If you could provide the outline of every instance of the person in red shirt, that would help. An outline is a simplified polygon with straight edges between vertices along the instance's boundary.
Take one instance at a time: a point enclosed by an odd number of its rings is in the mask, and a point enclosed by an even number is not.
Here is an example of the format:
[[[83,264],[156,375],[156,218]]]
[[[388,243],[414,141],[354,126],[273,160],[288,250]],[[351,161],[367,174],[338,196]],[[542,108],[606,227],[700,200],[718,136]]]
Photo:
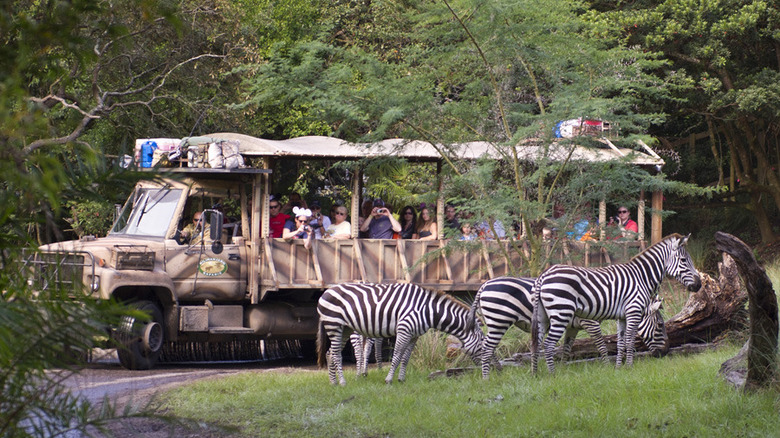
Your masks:
[[[618,209],[618,225],[624,238],[635,239],[638,237],[638,226],[636,222],[631,219],[630,212],[625,206],[620,206]]]
[[[281,205],[276,197],[272,196],[269,205],[269,209],[270,217],[269,221],[270,237],[275,238],[281,238],[285,224],[290,218],[290,216],[281,212]]]

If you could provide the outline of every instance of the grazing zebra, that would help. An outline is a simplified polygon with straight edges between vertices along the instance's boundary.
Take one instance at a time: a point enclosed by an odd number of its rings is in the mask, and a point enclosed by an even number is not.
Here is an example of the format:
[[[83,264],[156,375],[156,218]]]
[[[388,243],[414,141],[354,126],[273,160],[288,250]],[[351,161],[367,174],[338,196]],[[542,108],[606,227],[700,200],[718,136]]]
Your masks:
[[[509,328],[513,325],[527,332],[531,332],[532,302],[532,289],[535,278],[498,277],[485,282],[479,289],[471,306],[469,321],[474,321],[477,312],[480,308],[487,328],[487,335],[483,338],[482,353],[482,375],[486,380],[489,376],[489,369],[491,364],[500,370],[501,366],[495,357],[494,352],[500,341]],[[564,358],[568,356],[577,333],[580,329],[585,329],[589,335],[594,339],[601,357],[606,361],[608,354],[607,348],[602,335],[599,321],[585,320],[575,317],[570,327],[566,329],[564,340],[563,352]]]
[[[575,316],[596,320],[617,319],[619,334],[624,331],[624,336],[619,336],[616,366],[620,368],[624,354],[627,366],[632,365],[637,331],[644,314],[651,309],[657,288],[665,275],[673,276],[691,291],[697,291],[701,286],[701,280],[685,247],[689,236],[684,237],[674,233],[646,249],[626,263],[600,268],[586,268],[561,265],[554,265],[543,273],[534,284],[533,291],[535,298],[532,320],[532,372],[536,372],[541,339],[545,331],[549,328],[543,347],[548,370],[554,372],[552,348],[560,338]],[[668,343],[664,341],[663,350],[668,350]],[[657,350],[657,346],[647,345],[652,349]]]
[[[325,291],[317,304],[320,320],[317,339],[318,362],[321,367],[327,362],[331,384],[346,384],[343,373],[341,352],[346,341],[343,337],[346,328],[347,332],[354,331],[368,338],[385,338],[395,336],[396,340],[389,372],[385,380],[389,385],[392,381],[396,370],[400,364],[398,380],[403,382],[408,361],[418,337],[433,328],[446,332],[460,339],[466,352],[477,362],[481,354],[482,332],[476,324],[470,324],[471,329],[467,329],[468,307],[460,301],[441,292],[429,291],[413,284],[383,284],[349,283],[335,286]]]
[[[375,358],[378,368],[382,369],[382,346],[383,338],[368,338],[361,335],[354,331],[350,336],[350,341],[355,354],[356,364],[356,371],[359,376],[366,376],[370,353],[373,347]]]

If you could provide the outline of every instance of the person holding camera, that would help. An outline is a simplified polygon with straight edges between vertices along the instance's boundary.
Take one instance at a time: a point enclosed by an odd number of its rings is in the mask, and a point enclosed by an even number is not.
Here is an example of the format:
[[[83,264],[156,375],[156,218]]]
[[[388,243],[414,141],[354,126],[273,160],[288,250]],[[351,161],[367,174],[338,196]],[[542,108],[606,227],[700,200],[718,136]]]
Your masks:
[[[632,239],[636,239],[638,235],[638,226],[636,222],[631,219],[630,212],[627,207],[621,205],[618,209],[618,215],[614,219],[610,218],[609,224],[612,225],[617,224],[619,228],[621,235],[623,238]]]
[[[313,230],[309,223],[312,215],[311,210],[298,207],[293,207],[292,211],[294,215],[294,220],[288,220],[284,227],[282,238],[287,239],[305,239],[304,245],[307,249],[311,247],[311,242],[314,236]]]
[[[312,214],[310,225],[314,231],[315,238],[322,239],[325,231],[329,228],[331,224],[331,220],[328,216],[321,213],[321,205],[318,200],[314,200],[309,204]]]
[[[373,208],[370,215],[365,219],[360,227],[360,231],[368,232],[368,238],[377,239],[393,239],[393,232],[399,233],[402,228],[399,222],[394,218],[389,210],[381,199],[376,199],[373,204]]]

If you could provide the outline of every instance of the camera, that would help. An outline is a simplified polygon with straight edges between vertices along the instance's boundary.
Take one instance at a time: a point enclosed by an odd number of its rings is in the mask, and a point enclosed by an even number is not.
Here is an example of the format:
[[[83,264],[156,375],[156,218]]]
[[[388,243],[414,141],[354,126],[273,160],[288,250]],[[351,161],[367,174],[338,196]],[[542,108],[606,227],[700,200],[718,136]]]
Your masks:
[[[377,213],[384,214],[387,210],[388,209],[382,208],[378,209],[377,208]]]
[[[318,223],[311,223],[310,226],[311,229],[317,229],[321,227],[322,227],[322,225]]]

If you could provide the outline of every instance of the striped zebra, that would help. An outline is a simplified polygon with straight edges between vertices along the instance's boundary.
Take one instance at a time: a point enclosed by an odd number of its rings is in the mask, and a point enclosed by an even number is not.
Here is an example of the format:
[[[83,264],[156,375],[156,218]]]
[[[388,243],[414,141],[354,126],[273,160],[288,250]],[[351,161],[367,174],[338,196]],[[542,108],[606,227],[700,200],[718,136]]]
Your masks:
[[[346,384],[343,373],[341,352],[345,343],[344,333],[353,331],[369,338],[385,338],[395,336],[396,340],[389,372],[385,380],[389,385],[392,381],[396,370],[400,365],[398,381],[405,380],[406,367],[417,338],[432,328],[443,331],[460,339],[466,352],[477,362],[480,356],[483,333],[476,324],[470,324],[471,329],[467,329],[468,306],[455,298],[441,292],[429,291],[413,284],[386,284],[346,283],[327,289],[320,298],[317,307],[320,319],[317,340],[318,363],[322,367],[327,361],[330,383]]]
[[[356,363],[356,371],[359,376],[366,376],[370,354],[373,348],[375,355],[375,359],[378,368],[382,369],[382,348],[383,338],[368,338],[357,333],[358,332],[353,332],[350,336],[350,342],[354,350]]]
[[[477,311],[481,311],[487,330],[487,335],[483,338],[482,351],[482,375],[485,380],[489,377],[489,370],[491,365],[501,370],[501,366],[494,354],[495,350],[503,336],[513,324],[525,332],[531,332],[532,302],[532,288],[536,278],[498,277],[485,282],[479,289],[471,306],[469,321],[474,321]],[[584,329],[594,339],[601,357],[606,361],[608,353],[602,334],[599,321],[585,320],[575,317],[571,326],[566,329],[563,348],[563,356],[568,358],[575,338],[580,329]]]
[[[624,355],[627,367],[633,364],[636,333],[644,314],[651,309],[657,288],[665,275],[673,276],[691,291],[697,291],[701,286],[701,280],[685,247],[689,237],[673,234],[646,249],[626,263],[600,268],[587,268],[562,265],[554,265],[543,273],[534,284],[533,291],[535,298],[532,320],[532,371],[536,373],[540,343],[545,332],[549,330],[543,344],[547,366],[550,372],[554,371],[552,349],[570,324],[574,316],[596,320],[617,319],[619,336],[616,366],[620,368]],[[664,338],[662,354],[668,350],[668,344]],[[657,352],[658,344],[647,346]]]

